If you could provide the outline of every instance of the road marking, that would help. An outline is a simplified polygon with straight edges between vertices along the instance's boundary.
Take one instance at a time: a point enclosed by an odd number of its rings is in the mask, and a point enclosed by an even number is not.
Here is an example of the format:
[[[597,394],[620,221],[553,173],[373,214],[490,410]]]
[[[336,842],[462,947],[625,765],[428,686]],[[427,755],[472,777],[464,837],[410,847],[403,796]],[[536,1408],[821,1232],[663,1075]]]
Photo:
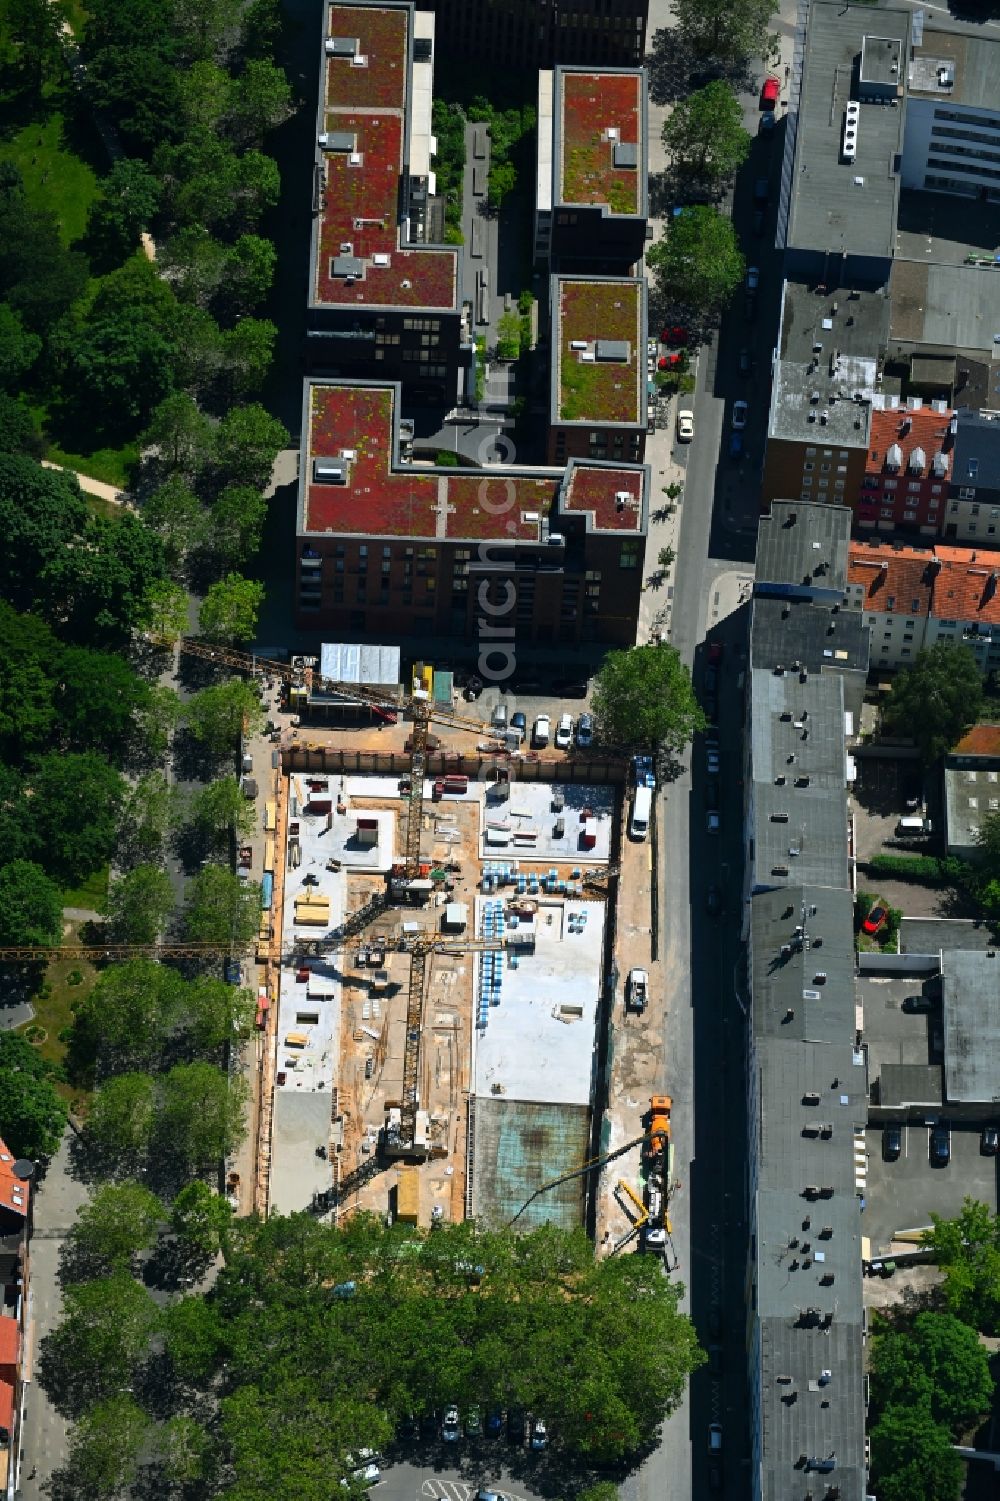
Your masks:
[[[457,1501],[469,1501],[476,1493],[476,1488],[464,1483],[434,1479],[428,1479],[423,1482],[417,1496],[417,1501]],[[528,1498],[498,1490],[494,1492],[500,1501],[528,1501]]]

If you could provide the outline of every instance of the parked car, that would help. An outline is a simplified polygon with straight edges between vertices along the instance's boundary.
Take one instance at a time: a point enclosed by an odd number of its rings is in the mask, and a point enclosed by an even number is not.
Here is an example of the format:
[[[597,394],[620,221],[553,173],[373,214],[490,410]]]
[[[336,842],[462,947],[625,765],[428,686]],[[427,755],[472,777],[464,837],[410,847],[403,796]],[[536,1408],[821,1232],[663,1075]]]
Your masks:
[[[576,738],[578,747],[585,748],[589,747],[593,742],[594,726],[592,714],[584,713],[579,716],[576,728]]]
[[[980,1154],[988,1156],[996,1156],[1000,1150],[1000,1132],[996,1126],[988,1125],[982,1129],[980,1144]]]
[[[717,778],[710,778],[705,784],[705,804],[707,808],[718,808],[720,800],[720,784]]]
[[[633,968],[629,973],[626,981],[625,1000],[626,1010],[642,1014],[646,1008],[648,997],[648,974],[646,970],[641,968]]]
[[[739,373],[743,376],[749,376],[752,371],[752,367],[753,363],[750,351],[747,347],[740,350],[739,359]]]
[[[740,459],[744,451],[744,442],[742,432],[734,431],[730,433],[728,446],[729,456],[733,459]]]
[[[706,893],[706,910],[709,916],[717,916],[721,913],[722,907],[722,900],[720,888],[713,884],[708,887]]]
[[[710,1461],[708,1473],[709,1485],[710,1489],[717,1492],[723,1488],[723,1472],[721,1460],[717,1459]]]
[[[888,923],[888,906],[879,898],[873,904],[862,924],[864,934],[875,935]]]
[[[767,177],[760,177],[755,181],[753,197],[755,202],[762,205],[767,203],[769,196],[769,185]]]
[[[951,1152],[949,1127],[942,1123],[932,1128],[929,1139],[929,1158],[932,1166],[945,1166],[949,1163]]]
[[[758,207],[753,213],[752,227],[754,236],[762,236],[764,229],[764,211]]]
[[[899,1158],[902,1148],[902,1132],[900,1126],[890,1125],[883,1128],[882,1139],[882,1157],[885,1162],[894,1162]]]
[[[513,1407],[508,1410],[507,1419],[507,1437],[509,1442],[516,1444],[523,1444],[524,1439],[526,1415],[524,1409],[519,1407]]]
[[[375,1463],[368,1463],[352,1470],[352,1478],[368,1486],[375,1485],[380,1479],[380,1469]],[[344,1488],[349,1488],[349,1483],[346,1478],[342,1478],[340,1483]]]
[[[678,440],[682,442],[689,442],[693,440],[695,430],[694,425],[694,416],[693,411],[686,409],[680,409],[677,416],[677,432]]]
[[[720,815],[717,810],[710,810],[706,815],[706,832],[709,834],[719,834],[721,824]]]
[[[457,1442],[461,1436],[461,1425],[458,1407],[453,1404],[446,1408],[442,1425],[441,1436],[444,1441],[450,1443]]]
[[[706,748],[706,770],[710,776],[717,776],[720,771],[720,761],[718,749]]]
[[[738,399],[733,403],[732,416],[732,425],[734,429],[742,430],[746,427],[749,407],[749,403],[744,399]]]
[[[526,733],[527,727],[526,715],[521,711],[517,711],[511,715],[510,727],[521,731],[523,736]]]
[[[708,1433],[708,1446],[710,1454],[719,1455],[722,1451],[722,1428],[720,1423],[710,1423]]]
[[[504,1422],[504,1412],[502,1406],[492,1405],[488,1409],[486,1421],[486,1435],[490,1438],[496,1438],[500,1436],[503,1430]]]
[[[544,747],[548,745],[550,736],[551,723],[548,715],[538,715],[534,722],[532,736],[533,744],[537,747]]]
[[[934,1009],[936,1003],[932,997],[922,994],[914,994],[904,998],[901,1004],[901,1010],[909,1014],[928,1014]]]
[[[414,1442],[419,1436],[419,1424],[416,1414],[409,1412],[404,1415],[397,1426],[396,1433],[397,1440],[407,1442]]]
[[[708,662],[713,665],[718,665],[722,658],[724,650],[724,643],[720,640],[715,640],[709,643],[708,650]]]
[[[688,337],[686,328],[678,325],[663,327],[660,337],[661,342],[668,345],[681,346],[686,345]]]
[[[541,1417],[535,1417],[531,1431],[530,1448],[535,1451],[541,1451],[547,1447],[548,1439],[546,1423]]]
[[[752,321],[756,315],[756,293],[747,290],[744,299],[744,313],[746,321]]]
[[[773,110],[780,97],[780,79],[774,75],[770,75],[765,78],[762,86],[760,96],[760,109],[765,110]]]
[[[421,1439],[428,1441],[436,1439],[439,1429],[439,1413],[433,1409],[421,1416],[419,1426]]]
[[[656,355],[647,355],[647,373],[650,377],[655,373],[656,367]]]
[[[776,125],[776,116],[774,111],[766,111],[760,115],[759,127],[760,133],[768,134],[774,130]]]
[[[483,1428],[481,1409],[476,1403],[466,1409],[464,1424],[464,1430],[467,1438],[477,1438],[482,1436]]]
[[[555,746],[566,751],[571,747],[573,738],[573,718],[567,713],[562,713],[555,734]]]
[[[759,288],[759,268],[753,265],[747,267],[746,276],[746,285],[748,290],[755,291]]]

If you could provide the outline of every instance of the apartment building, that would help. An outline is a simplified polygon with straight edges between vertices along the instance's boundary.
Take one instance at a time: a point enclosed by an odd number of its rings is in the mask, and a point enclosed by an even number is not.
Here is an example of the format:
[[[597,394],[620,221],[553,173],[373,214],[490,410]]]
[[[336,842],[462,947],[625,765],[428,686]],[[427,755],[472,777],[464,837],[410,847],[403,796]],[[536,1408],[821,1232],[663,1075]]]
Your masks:
[[[541,643],[600,641],[624,646],[634,644],[642,585],[649,503],[649,469],[600,458],[570,459],[564,468],[466,470],[413,463],[400,414],[399,385],[310,379],[304,385],[296,547],[296,621],[302,628],[356,637],[446,636],[476,641],[478,634]]]
[[[431,113],[435,35],[434,16],[406,0],[357,0],[349,5],[333,0],[325,8],[317,127],[307,317],[307,357],[310,370],[336,376],[386,379],[402,383],[409,399],[448,405],[457,399],[461,369],[472,361],[472,345],[462,301],[459,258],[454,249],[426,244],[428,199],[433,190]]]
[[[1000,43],[990,38],[924,28],[921,44],[914,46],[907,76],[907,119],[902,164],[903,186],[1000,204]],[[982,256],[988,265],[993,255]]]
[[[532,70],[567,63],[607,66],[638,66],[643,61],[649,0],[427,0],[436,14],[443,48],[454,58],[486,65]]]
[[[954,445],[953,412],[943,400],[924,405],[918,397],[903,403],[898,397],[873,396],[868,455],[860,491],[851,498],[858,528],[888,531],[907,530],[930,536],[940,536],[945,524]]]
[[[844,604],[850,610],[860,611],[872,634],[871,667],[896,668],[910,665],[919,651],[942,640],[967,644],[983,672],[1000,669],[1000,553],[938,544],[924,548],[873,542],[852,542]]]
[[[618,463],[639,463],[644,457],[647,419],[646,366],[647,303],[644,279],[589,278],[585,279],[553,278],[550,284],[551,385],[547,460],[559,466],[571,457],[606,460]]]
[[[644,70],[599,70],[561,67],[539,73],[536,191],[534,242],[536,262],[562,273],[584,270],[591,273],[629,275],[644,253],[647,227],[647,100]]]
[[[989,539],[999,537],[1000,517],[1000,412],[959,410],[951,423],[954,445],[954,461],[951,474],[944,534],[947,539],[1000,546]]]
[[[847,508],[779,501],[760,522],[746,692],[749,724],[744,769],[747,882],[745,913],[749,974],[747,1332],[751,1442],[751,1494],[760,1501],[823,1496],[858,1501],[866,1495],[861,1213],[866,1186],[864,1131],[867,1114],[867,1071],[856,1028],[847,737],[861,701],[867,668],[868,627],[842,610],[851,516]]]

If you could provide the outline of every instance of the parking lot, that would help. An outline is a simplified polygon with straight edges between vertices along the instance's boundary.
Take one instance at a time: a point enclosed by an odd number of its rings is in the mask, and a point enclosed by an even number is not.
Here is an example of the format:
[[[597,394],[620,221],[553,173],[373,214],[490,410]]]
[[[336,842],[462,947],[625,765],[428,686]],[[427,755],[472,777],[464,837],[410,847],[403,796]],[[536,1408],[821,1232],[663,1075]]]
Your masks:
[[[866,1138],[868,1155],[868,1188],[861,1232],[869,1238],[873,1255],[886,1252],[895,1232],[930,1226],[932,1212],[948,1219],[960,1213],[965,1196],[985,1202],[993,1212],[997,1207],[997,1158],[980,1155],[980,1130],[974,1125],[951,1127],[951,1159],[946,1167],[933,1167],[929,1159],[929,1127],[923,1123],[903,1126],[901,1155],[894,1163],[882,1161],[882,1128],[869,1127]]]

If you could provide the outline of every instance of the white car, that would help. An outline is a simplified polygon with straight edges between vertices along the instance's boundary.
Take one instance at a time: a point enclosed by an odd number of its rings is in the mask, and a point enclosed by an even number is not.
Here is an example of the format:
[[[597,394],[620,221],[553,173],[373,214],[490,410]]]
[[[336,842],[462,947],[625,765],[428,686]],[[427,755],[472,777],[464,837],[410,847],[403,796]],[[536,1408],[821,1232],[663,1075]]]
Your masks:
[[[647,358],[647,374],[650,378],[655,375],[656,367],[656,355],[650,354]]]
[[[572,743],[574,726],[572,717],[568,713],[564,713],[560,718],[555,734],[555,744],[557,748],[568,750]]]
[[[452,1443],[458,1442],[461,1436],[461,1425],[459,1413],[457,1406],[451,1405],[445,1411],[442,1425],[441,1436],[444,1441]]]
[[[708,749],[706,752],[706,767],[708,775],[715,776],[719,774],[720,768],[720,759],[718,750]]]
[[[650,337],[647,341],[647,355],[656,358],[658,351],[658,345],[656,340]]]
[[[706,832],[709,834],[717,834],[720,829],[720,816],[718,812],[713,810],[708,812],[706,816]]]
[[[684,442],[692,442],[694,435],[694,416],[693,411],[686,409],[680,409],[677,416],[677,432],[678,440]]]
[[[734,402],[732,412],[732,425],[734,429],[741,430],[746,427],[748,414],[748,402],[743,399],[739,399]]]
[[[757,291],[759,283],[759,269],[755,266],[751,266],[747,268],[746,277],[746,286],[748,291]]]
[[[535,747],[546,747],[549,742],[551,725],[549,715],[539,715],[534,722],[532,738]]]

